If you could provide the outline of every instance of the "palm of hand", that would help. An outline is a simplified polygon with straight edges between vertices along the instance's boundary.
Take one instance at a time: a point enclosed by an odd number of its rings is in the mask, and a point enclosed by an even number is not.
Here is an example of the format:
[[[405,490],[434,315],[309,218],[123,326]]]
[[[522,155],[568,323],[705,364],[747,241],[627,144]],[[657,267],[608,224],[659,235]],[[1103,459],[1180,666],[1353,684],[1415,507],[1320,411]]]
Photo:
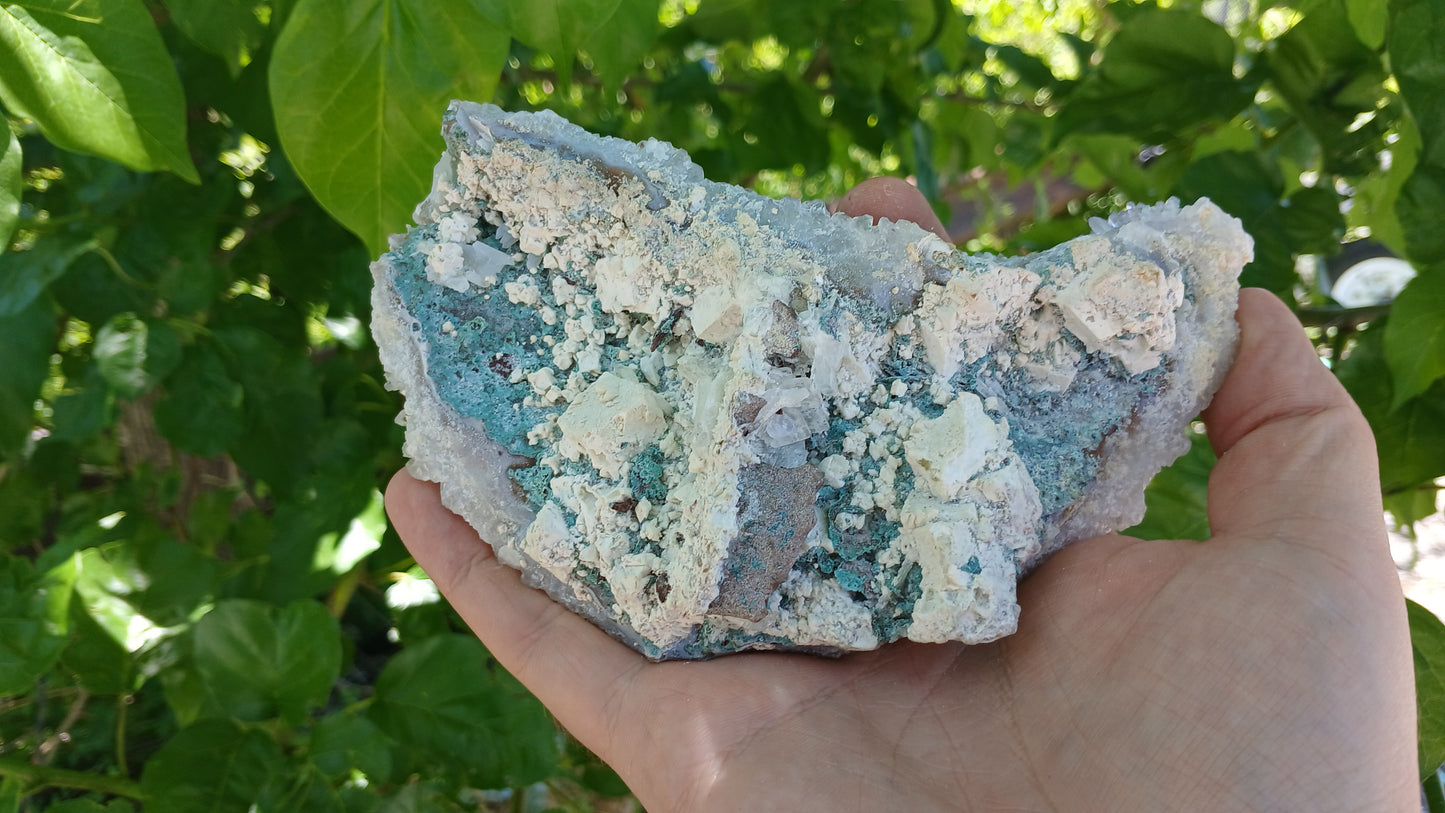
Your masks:
[[[617,688],[608,748],[625,776],[643,776],[642,786],[664,790],[659,809],[676,810],[828,810],[1167,809],[1221,810],[1277,807],[1282,785],[1302,808],[1325,809],[1341,790],[1334,767],[1359,758],[1355,748],[1323,725],[1347,729],[1378,712],[1358,700],[1388,679],[1333,660],[1360,647],[1360,631],[1327,624],[1323,634],[1299,616],[1321,611],[1309,597],[1313,585],[1256,560],[1244,574],[1238,561],[1192,543],[1145,543],[1111,536],[1063,551],[1027,581],[1021,601],[1027,610],[1018,633],[991,646],[901,644],[831,663],[803,656],[744,656],[702,665],[679,663],[645,667]],[[1361,787],[1360,809],[1389,809],[1379,787]],[[1407,740],[1377,756],[1397,764]],[[1312,807],[1307,793],[1328,792]]]
[[[568,729],[616,768],[650,810],[1202,809],[1417,809],[1411,655],[1399,588],[1383,540],[1372,439],[1357,410],[1319,363],[1287,309],[1267,294],[1247,291],[1241,298],[1242,352],[1207,416],[1211,441],[1222,455],[1209,485],[1212,538],[1207,543],[1144,542],[1114,535],[1080,542],[1049,559],[1020,586],[1021,622],[1017,634],[985,646],[899,644],[830,661],[802,655],[745,654],[702,663],[651,664],[519,582],[462,521],[440,506],[435,487],[399,474],[388,491],[388,509],[415,556],[499,660],[541,698]],[[927,210],[887,185],[855,207],[923,221]]]

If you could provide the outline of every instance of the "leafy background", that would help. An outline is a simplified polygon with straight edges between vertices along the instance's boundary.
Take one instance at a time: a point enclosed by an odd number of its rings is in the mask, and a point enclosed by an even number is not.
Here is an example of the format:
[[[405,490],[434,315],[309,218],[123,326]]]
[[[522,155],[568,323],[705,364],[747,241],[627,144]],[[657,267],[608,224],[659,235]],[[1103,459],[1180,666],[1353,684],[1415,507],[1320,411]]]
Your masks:
[[[1445,89],[1445,9],[1430,0],[1193,0],[1097,3],[1080,0],[846,0],[834,3],[693,0],[11,0],[0,12],[0,416],[0,811],[387,810],[635,810],[618,778],[567,736],[462,626],[386,525],[379,489],[401,462],[396,397],[386,391],[368,332],[368,261],[406,224],[440,151],[439,116],[449,98],[491,99],[510,109],[551,108],[601,134],[668,140],[690,151],[710,176],[776,195],[831,197],[876,173],[911,176],[968,250],[1030,251],[1074,236],[1127,202],[1207,195],[1244,221],[1258,243],[1244,282],[1275,290],[1297,309],[1321,355],[1359,402],[1376,431],[1388,508],[1405,527],[1433,511],[1445,463]],[[1314,270],[1367,238],[1410,260],[1419,274],[1392,303],[1348,308],[1329,298]],[[1411,605],[1421,703],[1421,775],[1432,804],[1445,809],[1435,769],[1445,758],[1445,625]],[[1202,485],[1213,459],[1201,443],[1153,484],[1143,536],[1207,537]]]

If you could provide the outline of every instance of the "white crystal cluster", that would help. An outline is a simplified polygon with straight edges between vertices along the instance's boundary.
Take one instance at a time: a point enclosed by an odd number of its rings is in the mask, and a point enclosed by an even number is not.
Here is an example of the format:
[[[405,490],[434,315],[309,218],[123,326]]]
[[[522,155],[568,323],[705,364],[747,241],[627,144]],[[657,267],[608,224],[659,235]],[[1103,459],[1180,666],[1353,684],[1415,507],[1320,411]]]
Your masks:
[[[592,136],[550,114],[507,114],[490,106],[456,103],[447,115],[447,149],[413,230],[375,264],[374,331],[391,386],[405,393],[406,451],[414,475],[441,483],[443,500],[531,582],[652,658],[701,657],[747,649],[860,650],[893,640],[983,642],[1011,633],[1017,624],[1016,581],[1046,554],[1073,540],[1138,522],[1146,481],[1188,446],[1182,431],[1211,395],[1234,352],[1236,279],[1252,248],[1237,222],[1206,201],[1135,208],[1056,249],[1026,258],[967,256],[914,226],[829,215],[821,204],[772,200],[705,180],[683,153],[653,140],[640,145]]]

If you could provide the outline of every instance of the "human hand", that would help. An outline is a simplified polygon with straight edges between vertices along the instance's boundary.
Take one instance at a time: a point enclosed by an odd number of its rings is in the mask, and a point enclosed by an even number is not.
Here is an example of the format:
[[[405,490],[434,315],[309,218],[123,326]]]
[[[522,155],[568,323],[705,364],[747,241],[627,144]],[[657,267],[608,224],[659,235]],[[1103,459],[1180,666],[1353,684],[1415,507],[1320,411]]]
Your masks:
[[[778,653],[740,654],[706,662],[651,663],[537,591],[525,587],[466,523],[441,506],[436,486],[398,473],[386,493],[391,519],[415,557],[498,660],[540,698],[570,732],[615,768],[649,810],[1330,810],[1419,810],[1412,660],[1403,600],[1385,539],[1372,434],[1355,406],[1320,362],[1288,309],[1265,291],[1245,290],[1240,297],[1241,352],[1204,419],[1219,460],[1209,483],[1209,542],[1145,542],[1115,534],[1078,542],[1049,559],[1020,584],[1021,621],[1017,634],[986,646],[898,644],[833,660]],[[882,179],[858,187],[839,204],[845,212],[914,220],[943,233],[921,196],[897,181]]]

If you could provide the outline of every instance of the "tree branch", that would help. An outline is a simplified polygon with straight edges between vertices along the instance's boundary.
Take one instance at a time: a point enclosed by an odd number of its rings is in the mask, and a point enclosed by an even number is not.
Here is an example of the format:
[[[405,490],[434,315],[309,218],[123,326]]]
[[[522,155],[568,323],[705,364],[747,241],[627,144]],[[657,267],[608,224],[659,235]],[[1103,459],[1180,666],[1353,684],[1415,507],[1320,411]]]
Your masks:
[[[38,766],[48,765],[64,738],[79,719],[89,698],[89,694],[82,689],[74,697],[64,718],[52,734],[39,744],[32,759],[32,763]]]
[[[48,766],[41,766],[9,758],[0,758],[0,776],[15,776],[34,786],[61,787],[98,792],[140,800],[143,794],[138,783],[124,778],[102,776]]]
[[[1303,325],[1315,327],[1344,327],[1355,328],[1362,324],[1373,321],[1389,313],[1391,307],[1390,303],[1349,308],[1330,306],[1310,307],[1300,308],[1296,313]]]

